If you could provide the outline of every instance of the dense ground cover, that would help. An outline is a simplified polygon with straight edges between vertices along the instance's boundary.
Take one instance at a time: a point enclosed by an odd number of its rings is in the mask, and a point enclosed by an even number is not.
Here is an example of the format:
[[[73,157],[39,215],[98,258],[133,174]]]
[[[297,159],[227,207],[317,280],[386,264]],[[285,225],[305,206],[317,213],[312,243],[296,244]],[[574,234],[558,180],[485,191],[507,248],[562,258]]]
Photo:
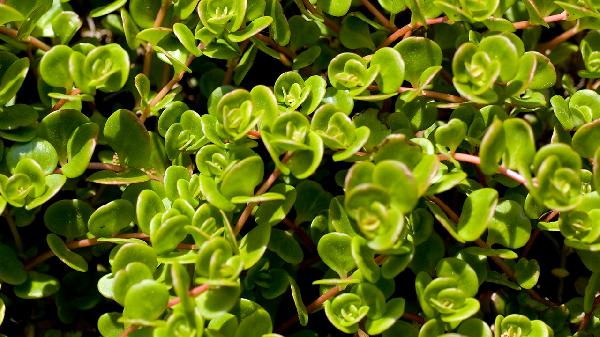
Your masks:
[[[0,336],[143,336],[278,337],[346,336],[489,337],[600,336],[600,252],[600,54],[600,2],[593,0],[115,0],[0,0],[0,225]]]

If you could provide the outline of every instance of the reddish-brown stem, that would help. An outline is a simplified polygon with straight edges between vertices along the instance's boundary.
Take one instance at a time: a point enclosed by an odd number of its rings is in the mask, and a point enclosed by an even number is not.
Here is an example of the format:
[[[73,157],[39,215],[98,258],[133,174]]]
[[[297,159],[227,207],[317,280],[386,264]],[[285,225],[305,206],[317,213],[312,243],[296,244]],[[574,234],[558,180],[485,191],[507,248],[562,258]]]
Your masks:
[[[262,138],[261,137],[260,131],[255,130],[251,130],[247,132],[247,135],[254,138],[258,139]]]
[[[82,240],[76,240],[70,241],[65,244],[67,248],[72,249],[70,250],[89,247],[97,245],[103,243],[107,243],[104,241],[98,241],[98,239],[84,239]],[[51,258],[56,255],[50,250],[49,250],[28,261],[25,265],[25,270],[30,270],[34,268],[40,264]],[[125,234],[121,234],[115,235],[111,238],[116,238],[127,239],[134,238],[146,241],[150,241],[150,237],[144,233],[127,233]],[[189,250],[196,249],[198,248],[192,244],[181,243],[176,247],[179,249],[185,249]]]
[[[537,228],[535,228],[532,232],[530,237],[527,243],[523,249],[521,255],[522,257],[526,257],[531,249],[533,245],[533,244],[539,235],[541,231]],[[555,217],[559,215],[559,213],[557,210],[553,210],[545,216],[541,221],[547,222],[552,221]]]
[[[230,85],[233,79],[234,73],[235,70],[239,63],[240,59],[240,57],[228,60],[226,70],[223,81],[223,85]],[[243,54],[247,47],[250,41],[246,40],[240,44],[240,55],[244,55]]]
[[[578,328],[578,332],[582,332],[586,330],[587,330],[588,327],[590,322],[594,316],[595,315],[593,315],[595,311],[600,304],[600,294],[596,294],[592,307],[590,311],[585,313],[583,318],[582,319]]]
[[[361,2],[375,17],[379,22],[389,30],[393,32],[397,29],[394,24],[387,19],[385,15],[384,15],[372,4],[371,4],[369,0],[361,0]]]
[[[115,172],[120,172],[124,170],[123,166],[113,164],[97,162],[90,162],[87,167],[87,169],[92,170],[109,170]],[[54,171],[55,174],[62,174],[62,169],[57,167]]]
[[[312,252],[316,252],[317,248],[315,244],[307,233],[293,221],[287,218],[283,219],[283,223],[297,235],[300,240],[308,250]]]
[[[296,53],[292,50],[288,48],[279,45],[269,37],[259,33],[253,36],[257,39],[259,40],[276,51],[284,55],[289,59],[293,59],[296,57]]]
[[[129,336],[129,334],[134,332],[140,327],[134,324],[129,326],[121,333],[120,337],[125,337]]]
[[[319,16],[324,19],[324,24],[332,30],[337,33],[339,33],[340,29],[339,25],[335,22],[331,20],[324,15],[307,0],[303,0],[303,4],[304,4],[307,10],[315,15]]]
[[[153,23],[153,27],[156,28],[161,26],[163,22],[171,2],[167,0],[163,0],[158,12]],[[151,75],[150,74],[152,61],[153,51],[151,44],[147,43],[145,47],[145,52],[143,66],[143,73],[147,76]]]
[[[146,119],[152,107],[153,107],[161,101],[183,77],[185,74],[185,70],[183,70],[178,73],[174,74],[172,78],[153,98],[149,103],[147,107],[142,112],[139,120],[143,123]],[[196,57],[191,54],[187,59],[185,64],[188,68]],[[198,44],[198,48],[202,49],[204,48],[202,43]]]
[[[247,205],[241,214],[238,220],[234,229],[234,234],[239,234],[252,213],[253,208],[258,204],[253,202]],[[267,178],[256,192],[255,195],[260,195],[268,191],[275,182],[279,177],[281,175],[281,171],[279,169],[275,169],[268,178]],[[283,163],[290,159],[293,153],[287,152],[282,160]]]
[[[449,94],[432,91],[426,90],[421,90],[421,96],[429,97],[432,98],[452,103],[464,103],[468,101],[462,97]],[[418,89],[407,87],[400,87],[398,90],[399,93],[410,91],[414,91]]]
[[[544,21],[547,23],[562,21],[566,20],[568,17],[568,13],[565,11],[561,12],[561,13],[544,17]],[[513,25],[516,29],[524,29],[537,26],[537,24],[534,24],[528,21],[520,21],[518,22],[514,22]]]
[[[427,198],[436,204],[436,205],[440,207],[452,222],[457,223],[459,222],[459,217],[457,213],[455,211],[439,198],[437,196],[433,195],[434,196],[430,196]]]
[[[389,46],[397,40],[404,37],[407,33],[424,25],[420,23],[417,23],[413,25],[410,23],[396,30],[381,43],[378,48]],[[447,17],[443,16],[443,17],[434,18],[426,20],[426,24],[431,25],[443,23],[448,21]]]
[[[380,48],[388,46],[395,42],[397,40],[409,36],[413,30],[419,28],[424,25],[420,23],[415,23],[414,25],[409,23],[393,32],[390,36],[387,37],[379,47]],[[568,16],[566,11],[559,14],[551,15],[544,18],[544,21],[548,23],[567,20]],[[442,16],[444,17],[440,17],[426,20],[426,25],[431,25],[443,23],[448,21],[448,17]],[[531,23],[527,21],[521,21],[517,22],[514,22],[513,25],[516,29],[525,29],[536,25]]]
[[[546,54],[555,48],[560,44],[568,40],[574,36],[579,32],[579,26],[577,23],[575,26],[565,31],[548,42],[542,43],[538,45],[538,49],[541,53]]]
[[[62,99],[61,99],[53,106],[51,111],[54,111],[58,110],[68,102],[68,100],[64,98]],[[75,88],[67,93],[67,95],[75,96],[80,94],[81,92],[81,90],[77,88]]]
[[[192,289],[187,294],[191,297],[196,297],[205,292],[210,288],[207,284],[203,284]],[[168,309],[173,307],[181,302],[181,298],[177,297],[170,300],[167,305]]]
[[[478,166],[482,163],[479,157],[474,155],[462,153],[455,153],[451,155],[455,160],[463,162],[467,162]],[[509,169],[501,165],[498,169],[498,173],[502,174],[522,184],[526,184],[527,180],[517,172]],[[448,160],[450,159],[449,155],[443,154],[439,154],[437,159],[444,160]]]
[[[51,47],[40,40],[32,36],[30,36],[21,41],[27,43],[41,50],[46,51],[50,50],[52,48]],[[0,34],[2,34],[15,38],[17,37],[17,33],[18,31],[14,29],[4,27],[0,27]]]
[[[16,248],[19,253],[19,254],[23,255],[24,251],[24,250],[21,237],[19,233],[15,222],[9,210],[4,211],[4,217],[6,220],[10,230]]]

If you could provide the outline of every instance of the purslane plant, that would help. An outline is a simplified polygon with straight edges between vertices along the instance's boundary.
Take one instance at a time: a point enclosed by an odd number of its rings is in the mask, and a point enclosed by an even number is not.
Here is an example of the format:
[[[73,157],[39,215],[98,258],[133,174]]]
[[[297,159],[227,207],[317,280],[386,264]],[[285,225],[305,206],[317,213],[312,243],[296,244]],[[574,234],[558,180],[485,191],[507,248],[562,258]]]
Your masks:
[[[594,1],[508,0],[118,0],[112,1],[0,0],[0,215],[0,336],[215,337],[408,336],[527,337],[600,335],[600,98],[600,5]]]

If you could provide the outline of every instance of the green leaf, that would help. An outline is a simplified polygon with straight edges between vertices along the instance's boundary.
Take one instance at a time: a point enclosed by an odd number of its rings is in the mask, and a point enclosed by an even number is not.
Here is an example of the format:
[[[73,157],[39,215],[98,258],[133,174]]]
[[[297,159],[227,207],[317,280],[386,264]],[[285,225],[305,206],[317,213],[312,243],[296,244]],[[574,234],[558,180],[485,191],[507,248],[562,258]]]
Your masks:
[[[380,275],[380,271],[379,267],[375,262],[374,258],[375,252],[368,247],[368,242],[363,238],[357,235],[352,237],[351,248],[352,256],[362,276],[370,282],[375,283],[379,280]]]
[[[137,199],[136,208],[137,221],[138,225],[142,232],[146,233],[146,234],[150,233],[150,224],[152,219],[155,215],[165,211],[165,207],[161,199],[155,191],[151,190],[143,190],[139,195]]]
[[[69,11],[64,11],[55,17],[52,21],[52,28],[56,35],[59,37],[62,44],[67,44],[73,37],[76,33],[82,26],[82,22],[77,13]]]
[[[572,142],[572,146],[574,150],[582,156],[586,158],[593,158],[596,151],[600,146],[600,119],[599,119],[587,124],[582,126],[577,130],[573,136]]]
[[[249,269],[258,262],[266,250],[270,239],[271,231],[271,226],[267,225],[259,225],[245,235],[240,242],[240,255],[245,269]]]
[[[56,151],[59,157],[60,163],[66,163],[68,159],[67,151],[68,143],[77,128],[85,123],[89,123],[89,118],[79,111],[69,109],[65,109],[52,112],[42,119],[39,129],[39,135],[50,142]]]
[[[3,106],[13,99],[19,90],[28,72],[29,68],[29,59],[25,58],[21,58],[13,62],[3,74],[0,80],[0,105]]]
[[[308,323],[308,312],[302,300],[300,289],[295,280],[295,279],[290,276],[288,276],[289,281],[291,289],[293,299],[296,309],[298,316],[299,323],[303,326],[306,326]]]
[[[487,240],[488,244],[492,245],[498,243],[506,247],[514,249],[521,248],[528,242],[531,231],[531,224],[522,206],[518,203],[512,200],[505,200],[497,204],[495,212],[489,224]]]
[[[150,153],[151,148],[149,135],[146,129],[133,112],[123,109],[116,111],[108,118],[104,127],[104,136],[109,144],[119,156],[119,161],[126,165],[138,168],[145,167],[148,161],[148,153]]]
[[[120,90],[126,83],[129,75],[130,65],[129,57],[126,51],[118,44],[112,43],[95,48],[87,54],[83,68],[86,74],[90,77],[90,81],[86,84],[103,92],[114,92]]]
[[[44,222],[47,228],[52,232],[63,236],[69,241],[82,236],[88,231],[87,226],[90,216],[94,211],[92,207],[84,201],[76,199],[71,200],[63,199],[54,203],[47,208],[44,214]]]
[[[98,319],[97,325],[99,333],[103,336],[108,337],[118,337],[122,334],[124,329],[124,325],[118,321],[121,319],[121,313],[113,312],[108,312],[101,315]]]
[[[467,198],[464,204],[457,227],[457,233],[464,241],[473,241],[479,238],[486,230],[494,214],[498,198],[498,192],[490,187],[473,191]]]
[[[452,118],[448,123],[437,128],[435,132],[435,139],[438,144],[445,146],[449,148],[451,152],[455,151],[463,141],[467,133],[467,125],[461,120],[457,118]]]
[[[127,0],[117,0],[110,3],[100,7],[95,8],[91,11],[89,15],[93,18],[103,16],[111,13],[124,6],[127,2]]]
[[[38,299],[50,296],[58,292],[60,285],[59,280],[49,275],[29,270],[26,281],[13,288],[16,296],[23,299]]]
[[[184,227],[189,223],[189,218],[185,215],[177,215],[172,217],[171,217],[164,221],[151,222],[150,227],[150,237],[153,247],[157,254],[161,255],[176,248],[179,243],[184,240],[187,235],[187,232]]]
[[[69,66],[69,60],[70,56],[73,51],[70,47],[63,45],[55,46],[42,57],[39,68],[40,75],[45,82],[51,86],[61,88],[70,89],[73,83],[73,79],[71,77]]]
[[[404,39],[394,47],[400,54],[405,64],[405,77],[413,86],[417,86],[421,74],[429,67],[441,65],[442,59],[442,52],[440,47],[432,40],[422,37],[411,37]]]
[[[273,228],[271,231],[270,240],[268,246],[269,250],[273,251],[281,258],[288,263],[293,264],[298,264],[302,262],[304,257],[304,254],[300,245],[294,238],[291,233],[277,229]]]
[[[522,287],[526,289],[530,289],[534,287],[537,283],[540,275],[540,267],[537,261],[533,259],[529,260],[521,257],[517,263],[514,268],[515,272],[515,278],[518,283]]]
[[[27,280],[27,274],[22,263],[19,259],[15,251],[10,247],[4,244],[0,244],[0,280],[5,283],[12,285],[17,285],[21,284]]]
[[[337,273],[341,277],[346,277],[351,270],[356,267],[356,265],[352,257],[352,250],[351,246],[352,238],[350,235],[339,233],[328,233],[320,239],[317,246],[319,255],[325,264]]]
[[[254,214],[256,223],[259,225],[267,224],[273,226],[282,221],[293,206],[297,195],[296,189],[292,186],[284,184],[277,184],[268,191],[276,193],[284,196],[284,199],[280,200],[267,201],[260,204]]]
[[[123,29],[126,40],[128,47],[132,49],[136,48],[140,43],[136,37],[139,32],[139,29],[130,15],[127,10],[126,11],[123,7],[120,11],[121,19],[123,23]]]
[[[323,0],[318,2],[318,7],[324,10],[328,14],[334,16],[342,16],[346,14],[350,8],[352,1],[350,0]]]
[[[70,267],[77,271],[82,272],[86,272],[88,269],[88,265],[86,260],[81,256],[77,254],[70,250],[62,240],[55,234],[48,234],[46,238],[47,243],[51,250],[59,259]]]
[[[318,215],[325,212],[329,209],[330,201],[333,196],[318,183],[310,180],[302,180],[296,187],[296,201],[294,204],[294,209],[296,213],[296,217],[294,221],[297,225],[313,219]]]
[[[183,45],[187,50],[195,56],[201,56],[201,51],[198,47],[193,33],[187,26],[181,23],[175,23],[173,26],[173,32],[178,39]]]
[[[67,163],[62,166],[62,173],[68,178],[72,178],[77,177],[83,174],[87,168],[94,153],[99,132],[99,126],[95,123],[86,123],[76,128],[67,143]]]
[[[86,180],[93,183],[111,185],[125,185],[145,182],[150,180],[150,177],[141,170],[133,169],[127,169],[120,172],[116,172],[108,170],[99,171],[90,175]]]
[[[45,175],[46,174],[51,174],[56,167],[58,160],[58,156],[53,146],[47,141],[40,138],[37,138],[29,142],[17,144],[13,145],[7,152],[5,157],[7,166],[12,170],[16,167],[19,161],[24,158],[30,158],[36,161],[41,167]]]
[[[90,233],[96,237],[109,237],[120,232],[123,229],[129,226],[135,220],[135,211],[133,206],[128,200],[118,199],[110,202],[100,207],[91,214],[88,225]]]
[[[24,19],[23,15],[17,10],[12,7],[5,4],[0,4],[0,25],[4,26],[7,23],[17,21],[23,21]]]
[[[457,258],[443,258],[436,266],[436,273],[439,278],[451,278],[457,280],[457,288],[463,291],[465,295],[470,297],[475,295],[479,286],[479,280],[477,274],[473,268],[466,262]]]
[[[354,15],[348,15],[343,19],[340,31],[340,40],[343,46],[349,49],[360,49],[362,48],[375,49],[375,45],[370,35],[368,24]]]
[[[499,167],[499,163],[505,151],[506,145],[505,134],[501,119],[494,119],[494,120],[486,132],[481,141],[480,150],[480,169],[484,174],[489,175],[496,173]]]
[[[125,296],[124,305],[123,317],[129,319],[139,321],[150,322],[160,317],[161,314],[165,311],[169,298],[169,294],[166,286],[165,285],[153,280],[144,280],[139,283],[132,286]]]
[[[376,335],[381,333],[387,330],[404,314],[405,308],[405,300],[402,298],[394,298],[387,302],[385,306],[385,310],[382,316],[375,319],[368,318],[365,324],[366,332],[371,335]]]
[[[385,46],[384,48],[378,49],[373,55],[371,59],[371,65],[378,65],[380,69],[379,77],[376,81],[380,87],[380,92],[385,94],[390,93],[396,93],[400,87],[404,80],[405,70],[405,64],[403,59],[399,52],[394,49]]]
[[[504,160],[505,166],[512,169],[516,169],[520,171],[528,172],[536,151],[533,133],[530,125],[522,119],[514,118],[504,120],[503,125],[507,145]],[[518,139],[518,142],[511,142],[510,139]]]
[[[116,252],[112,257],[111,262],[113,275],[133,262],[140,262],[147,266],[150,271],[154,272],[158,266],[157,256],[155,252],[151,247],[144,243],[130,242],[117,247]]]
[[[270,28],[270,34],[276,43],[282,46],[286,46],[290,42],[291,36],[290,26],[285,15],[284,9],[280,2],[276,0],[268,0],[267,7],[265,11],[269,16],[273,18],[273,22]]]
[[[228,34],[228,38],[233,42],[241,42],[248,39],[253,36],[257,34],[261,31],[267,27],[273,22],[273,18],[269,16],[263,16],[252,21],[249,25],[244,28],[233,33]]]

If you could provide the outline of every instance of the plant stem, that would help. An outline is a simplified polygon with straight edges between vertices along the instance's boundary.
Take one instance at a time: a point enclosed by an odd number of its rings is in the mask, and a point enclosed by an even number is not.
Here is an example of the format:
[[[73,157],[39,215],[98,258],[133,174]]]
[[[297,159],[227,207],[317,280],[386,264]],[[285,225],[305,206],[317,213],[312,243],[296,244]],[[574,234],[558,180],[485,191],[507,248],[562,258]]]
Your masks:
[[[448,102],[453,103],[464,103],[468,101],[462,97],[449,94],[432,91],[426,90],[422,90],[421,92],[422,96],[428,97]],[[415,91],[418,89],[407,87],[400,87],[398,90],[399,93],[401,93],[409,91]]]
[[[541,231],[537,228],[535,228],[532,232],[532,233],[527,243],[523,249],[521,255],[522,257],[526,257],[529,253],[530,249],[532,248],[533,244],[539,235]],[[547,222],[552,221],[555,217],[559,215],[559,211],[553,210],[551,212],[547,214],[547,216],[543,219],[540,221]]]
[[[187,294],[191,297],[196,297],[205,292],[210,288],[207,284],[203,284],[192,289]],[[173,307],[181,302],[181,298],[177,297],[168,302],[167,306],[168,308],[172,308]]]
[[[568,17],[568,13],[565,11],[561,12],[561,13],[544,17],[544,21],[547,23],[562,21],[566,20]],[[534,24],[528,21],[518,21],[520,22],[515,22],[513,23],[513,27],[517,29],[524,29],[537,26],[537,24]]]
[[[41,50],[46,51],[50,50],[52,48],[51,47],[40,40],[32,36],[30,36],[21,41],[27,43]],[[0,34],[6,35],[11,37],[16,38],[17,36],[18,31],[14,29],[4,27],[0,27]]]
[[[579,24],[577,24],[570,29],[565,31],[561,34],[549,41],[538,45],[538,50],[544,54],[548,54],[552,50],[562,43],[568,40],[574,36],[579,33]]]
[[[60,109],[63,105],[67,103],[68,101],[68,100],[64,98],[62,99],[61,99],[53,106],[51,110],[52,112]],[[73,96],[79,95],[81,92],[81,90],[77,88],[75,88],[71,90],[66,94]]]
[[[185,74],[185,70],[183,70],[178,73],[173,75],[172,79],[157,93],[149,103],[147,108],[142,111],[142,113],[139,120],[143,123],[146,120],[151,109],[153,107],[161,101],[183,77]],[[190,54],[187,59],[185,65],[189,67],[192,62],[195,58],[194,54]],[[197,47],[204,50],[204,46],[201,42]]]
[[[592,307],[590,311],[585,313],[584,316],[581,321],[577,331],[580,332],[586,331],[589,325],[589,324],[593,317],[594,312],[600,304],[600,294],[596,294]]]
[[[413,25],[410,23],[400,28],[395,31],[382,42],[378,48],[382,48],[390,45],[400,38],[404,37],[407,33],[424,25],[420,23],[416,23]],[[448,18],[445,16],[429,19],[426,20],[426,25],[431,25],[443,23],[448,21]]]
[[[251,215],[253,208],[259,203],[251,202],[245,208],[238,219],[238,220],[234,229],[234,234],[236,235],[240,233],[243,227]],[[276,168],[267,179],[263,183],[260,188],[256,191],[255,195],[260,195],[268,191],[278,178],[281,174],[280,170]],[[287,152],[281,162],[284,163],[291,158],[292,154],[291,152]]]
[[[4,218],[5,218],[10,230],[16,248],[19,254],[22,255],[24,254],[24,250],[21,237],[19,233],[15,222],[9,210],[7,209],[4,213]]]
[[[413,30],[425,26],[421,23],[415,23],[414,25],[409,23],[397,30],[385,39],[379,48],[385,47],[390,45],[399,39],[408,36]],[[548,16],[544,18],[544,21],[548,23],[567,20],[568,14],[565,10],[563,13]],[[524,29],[536,26],[538,25],[533,24],[528,21],[520,21],[518,22],[514,22],[513,25],[516,29]],[[448,21],[448,18],[444,16],[436,18],[426,20],[426,25],[431,25],[443,23]]]
[[[129,336],[130,333],[132,333],[138,329],[139,327],[139,326],[134,324],[129,326],[121,333],[120,337],[125,337]]]
[[[317,252],[317,248],[315,244],[307,233],[293,221],[287,218],[283,219],[283,223],[297,235],[300,240],[309,251],[314,252],[312,253]]]
[[[296,57],[296,53],[292,50],[288,48],[279,45],[269,37],[259,33],[253,36],[253,37],[262,42],[276,51],[279,52],[281,61],[284,65],[289,66],[292,64],[290,60],[292,60]]]
[[[153,28],[157,28],[161,26],[163,22],[171,2],[170,0],[162,0],[161,6],[158,11],[153,24]],[[150,76],[152,60],[153,52],[152,45],[148,42],[145,47],[145,50],[143,66],[143,72],[146,76]]]
[[[239,63],[241,56],[236,58],[228,60],[227,62],[227,66],[223,81],[223,85],[230,85],[233,79],[234,72]],[[240,55],[244,55],[243,54],[247,47],[249,43],[249,40],[244,40],[240,45]]]
[[[302,0],[304,5],[305,6],[307,10],[315,15],[320,17],[324,20],[324,24],[332,30],[337,33],[339,33],[340,29],[339,25],[334,21],[331,20],[324,15],[307,0]]]
[[[72,250],[76,249],[89,247],[108,242],[104,241],[98,241],[98,239],[85,239],[81,240],[76,240],[70,241],[65,243],[66,247]],[[28,261],[25,265],[25,270],[30,270],[49,259],[55,256],[54,252],[49,250]],[[127,239],[134,238],[146,241],[150,241],[150,237],[144,233],[127,233],[125,234],[118,234],[111,237],[112,238],[118,238]],[[197,249],[196,245],[190,244],[181,243],[176,247],[179,249],[189,249],[187,250]]]
[[[498,173],[506,176],[522,184],[526,185],[527,180],[517,172],[509,169],[501,165],[498,169]],[[480,157],[474,155],[463,153],[455,153],[450,156],[456,160],[462,162],[467,162],[479,166],[481,163]],[[437,158],[443,161],[451,159],[448,155],[444,154],[439,154]]]
[[[379,22],[389,30],[393,32],[397,29],[394,24],[387,19],[385,15],[384,15],[372,4],[371,4],[369,0],[361,0],[361,2],[375,17]]]
[[[115,172],[122,172],[125,168],[119,165],[97,162],[90,162],[87,167],[87,169],[94,170],[109,170]],[[62,169],[57,167],[54,171],[55,174],[62,174]]]

